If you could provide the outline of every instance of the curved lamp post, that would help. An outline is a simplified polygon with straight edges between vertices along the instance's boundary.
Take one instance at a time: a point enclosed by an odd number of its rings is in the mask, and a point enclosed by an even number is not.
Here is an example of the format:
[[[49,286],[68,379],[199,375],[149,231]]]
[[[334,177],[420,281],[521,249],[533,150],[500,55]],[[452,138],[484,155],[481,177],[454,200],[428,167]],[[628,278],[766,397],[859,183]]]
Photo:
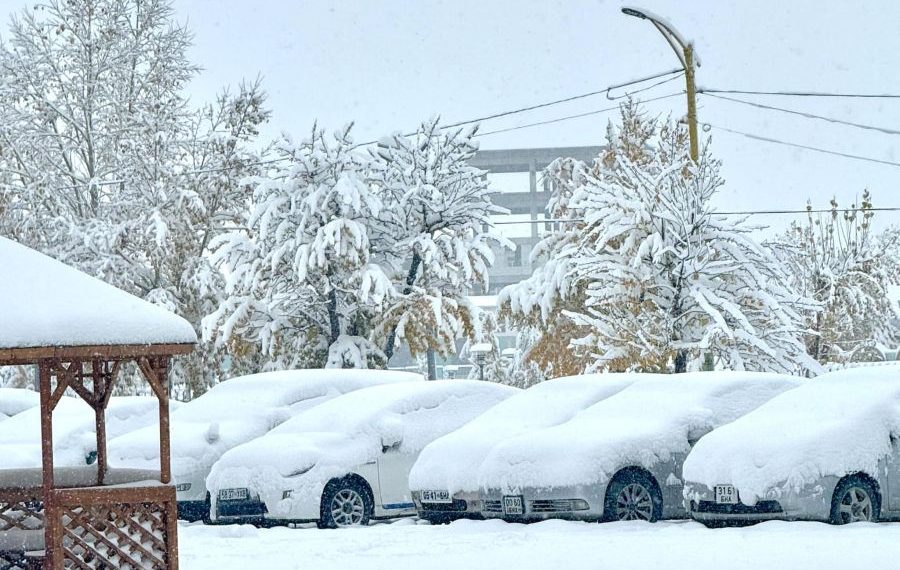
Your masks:
[[[690,152],[692,160],[699,161],[699,148],[697,127],[695,73],[695,58],[693,44],[687,41],[669,24],[662,18],[653,14],[649,11],[632,7],[623,7],[622,12],[627,15],[647,20],[652,23],[667,41],[672,48],[684,68],[687,87],[687,105],[688,111],[687,115],[690,139]],[[700,66],[698,61],[696,66]]]

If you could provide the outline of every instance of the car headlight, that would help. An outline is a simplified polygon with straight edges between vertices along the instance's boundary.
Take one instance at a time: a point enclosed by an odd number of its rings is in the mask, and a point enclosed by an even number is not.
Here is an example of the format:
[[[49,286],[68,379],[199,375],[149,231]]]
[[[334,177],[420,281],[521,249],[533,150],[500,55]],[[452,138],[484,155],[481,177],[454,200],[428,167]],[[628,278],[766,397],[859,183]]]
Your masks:
[[[312,470],[315,465],[316,464],[313,464],[305,468],[296,470],[287,475],[287,477],[294,477],[302,475]]]
[[[572,510],[577,511],[587,510],[590,508],[589,504],[586,500],[580,499],[574,499],[572,502]]]
[[[191,489],[192,485],[191,483],[180,483],[175,485],[175,488],[176,492],[183,492],[187,491]]]

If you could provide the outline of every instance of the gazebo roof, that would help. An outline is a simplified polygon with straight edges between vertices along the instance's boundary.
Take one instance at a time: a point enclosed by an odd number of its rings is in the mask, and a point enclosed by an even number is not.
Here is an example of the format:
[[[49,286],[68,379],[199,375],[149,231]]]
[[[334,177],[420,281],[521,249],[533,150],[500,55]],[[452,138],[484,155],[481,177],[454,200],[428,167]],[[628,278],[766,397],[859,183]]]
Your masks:
[[[71,348],[80,348],[85,355],[102,348],[105,354],[124,356],[138,354],[133,347],[143,347],[147,353],[156,353],[150,347],[164,345],[169,353],[188,352],[197,338],[192,326],[185,319],[9,239],[0,237],[0,265],[3,269],[0,279],[0,362],[26,361],[32,357],[71,353]]]

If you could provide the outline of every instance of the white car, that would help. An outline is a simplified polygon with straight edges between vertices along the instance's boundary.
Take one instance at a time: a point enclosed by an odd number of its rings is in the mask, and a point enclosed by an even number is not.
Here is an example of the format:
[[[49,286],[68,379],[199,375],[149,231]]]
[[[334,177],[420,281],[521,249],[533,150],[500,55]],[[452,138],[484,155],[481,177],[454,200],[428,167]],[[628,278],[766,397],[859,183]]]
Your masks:
[[[193,401],[183,404],[170,418],[172,474],[176,488],[179,516],[189,520],[207,519],[209,511],[209,499],[205,482],[211,467],[227,450],[258,437],[285,421],[317,405],[348,392],[387,383],[425,381],[420,374],[378,370],[315,370],[311,369],[263,373],[234,378],[221,383]],[[112,467],[158,468],[159,459],[158,424],[109,441],[109,462]]]
[[[92,408],[80,398],[62,397],[53,412],[54,465],[58,468],[66,467],[77,468],[91,464],[96,458],[95,414]],[[19,413],[0,423],[0,454],[3,470],[12,470],[41,468],[41,445],[40,408],[36,406]],[[158,422],[158,400],[154,397],[112,397],[106,411],[106,428],[107,438],[113,438]],[[159,472],[159,464],[150,467]]]
[[[0,388],[0,422],[21,412],[39,405],[39,394],[33,390],[13,388]]]
[[[682,465],[692,446],[709,432],[740,417],[782,393],[801,385],[802,379],[785,375],[747,372],[701,372],[674,375],[636,374],[632,385],[586,409],[565,423],[506,440],[494,447],[479,468],[478,481],[484,491],[482,508],[485,518],[503,518],[509,520],[533,520],[560,518],[596,521],[621,520],[653,521],[686,516],[682,499]]]
[[[693,518],[709,526],[746,524],[768,520],[812,520],[842,524],[861,521],[900,520],[900,366],[892,364],[831,372],[814,378],[801,387],[777,397],[749,414],[703,438],[692,451],[684,465],[685,503]]]
[[[595,374],[559,378],[542,382],[502,402],[460,429],[434,441],[424,449],[410,472],[410,488],[420,517],[434,523],[447,522],[459,518],[481,518],[481,512],[478,475],[479,467],[495,446],[505,440],[565,422],[582,410],[617,393],[631,384],[635,379],[629,375]]]
[[[211,514],[214,521],[242,521],[263,524],[316,521],[320,527],[332,528],[367,524],[370,519],[412,515],[416,513],[408,484],[408,474],[420,451],[430,442],[460,427],[507,398],[519,392],[516,388],[481,381],[453,380],[373,387],[337,398],[283,424],[266,435],[226,453],[214,466],[207,480],[213,501]]]

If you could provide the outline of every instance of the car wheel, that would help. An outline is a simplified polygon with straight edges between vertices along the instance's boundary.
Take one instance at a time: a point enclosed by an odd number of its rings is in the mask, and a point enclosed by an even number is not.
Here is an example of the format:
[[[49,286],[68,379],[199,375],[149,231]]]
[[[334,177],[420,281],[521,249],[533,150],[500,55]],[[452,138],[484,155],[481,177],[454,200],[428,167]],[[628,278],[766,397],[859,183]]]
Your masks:
[[[317,525],[321,528],[337,528],[368,525],[373,509],[371,493],[367,485],[356,478],[346,478],[333,480],[326,486],[322,497],[320,519]]]
[[[640,471],[623,471],[616,475],[607,488],[605,506],[605,518],[612,521],[639,520],[654,522],[661,518],[662,500],[658,487],[652,477]]]
[[[830,520],[832,524],[840,525],[858,522],[877,522],[880,514],[880,498],[874,486],[868,478],[856,475],[844,478],[837,486],[833,495]]]

